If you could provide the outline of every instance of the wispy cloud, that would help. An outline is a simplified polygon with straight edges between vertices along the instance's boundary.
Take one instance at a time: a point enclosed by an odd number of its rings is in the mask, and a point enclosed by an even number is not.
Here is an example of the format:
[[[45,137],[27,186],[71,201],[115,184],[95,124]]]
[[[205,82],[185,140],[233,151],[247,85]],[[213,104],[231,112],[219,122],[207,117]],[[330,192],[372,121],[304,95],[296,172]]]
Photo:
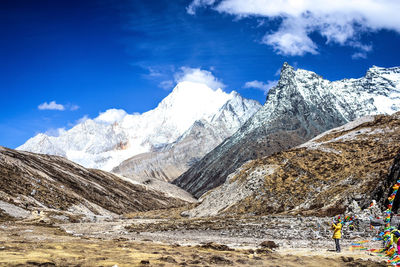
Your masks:
[[[127,114],[124,110],[120,109],[109,109],[104,112],[101,112],[98,117],[97,116],[94,120],[97,122],[108,124],[111,124],[118,121],[121,121]]]
[[[244,88],[253,88],[258,89],[263,91],[265,95],[266,95],[271,88],[277,85],[278,81],[279,80],[271,80],[266,82],[268,83],[261,82],[263,81],[253,80],[255,81],[250,81],[245,83]]]
[[[367,53],[369,53],[373,49],[372,45],[366,45],[362,44],[359,42],[354,42],[353,41],[352,46],[358,48],[359,50],[359,51],[353,54],[352,57],[354,59],[366,59],[367,57]]]
[[[281,68],[278,68],[275,73],[274,76],[280,76],[281,72]]]
[[[46,102],[45,102],[39,105],[38,108],[40,110],[54,110],[63,111],[67,110],[74,111],[79,109],[80,108],[78,105],[72,104],[67,104],[65,105],[56,103],[56,101],[52,101],[48,103]]]
[[[189,14],[194,15],[195,15],[197,9],[201,7],[212,5],[217,1],[215,0],[193,0],[191,4],[186,9]]]
[[[40,110],[55,110],[64,111],[65,109],[64,105],[60,104],[58,104],[54,101],[52,101],[49,103],[45,102],[39,105],[38,108]]]
[[[78,110],[80,107],[78,105],[70,104],[66,106],[68,107],[68,109],[72,111]]]
[[[179,72],[175,73],[174,78],[177,83],[181,82],[186,81],[201,83],[205,84],[209,87],[215,90],[219,88],[225,88],[226,86],[224,83],[214,76],[211,72],[207,70],[203,70],[199,68],[181,67]]]
[[[314,54],[319,54],[317,46],[311,39],[308,35],[306,30],[306,26],[296,22],[292,21],[294,19],[286,19],[282,24],[279,30],[271,34],[267,34],[263,37],[262,42],[263,43],[271,46],[278,54],[294,56],[302,56],[307,53]]]
[[[163,88],[165,90],[171,90],[169,89],[173,88],[174,84],[174,81],[170,80],[167,80],[160,82],[158,86],[161,88]]]
[[[149,73],[147,74],[149,78],[150,77],[158,77],[163,76],[162,72],[161,71],[156,69],[152,67],[147,67],[147,69]]]
[[[57,137],[61,135],[66,132],[66,130],[63,126],[62,128],[52,128],[48,129],[45,133],[46,135],[51,136]]]
[[[210,7],[219,12],[233,15],[239,18],[248,17],[267,18],[281,23],[277,30],[266,33],[262,39],[262,43],[269,45],[279,54],[293,56],[301,56],[307,54],[319,54],[318,46],[311,38],[311,33],[318,33],[326,39],[326,43],[352,47],[357,51],[352,58],[364,58],[372,50],[372,46],[361,44],[359,40],[361,34],[385,29],[400,32],[400,18],[397,14],[400,9],[400,1],[388,0],[366,0],[360,1],[338,0],[334,1],[316,0],[295,1],[291,0],[251,0],[247,1],[237,0],[194,0],[187,8],[188,14],[194,14],[198,8]]]
[[[85,115],[77,120],[75,124],[79,124],[84,122],[88,120],[89,119],[90,119],[86,113]]]

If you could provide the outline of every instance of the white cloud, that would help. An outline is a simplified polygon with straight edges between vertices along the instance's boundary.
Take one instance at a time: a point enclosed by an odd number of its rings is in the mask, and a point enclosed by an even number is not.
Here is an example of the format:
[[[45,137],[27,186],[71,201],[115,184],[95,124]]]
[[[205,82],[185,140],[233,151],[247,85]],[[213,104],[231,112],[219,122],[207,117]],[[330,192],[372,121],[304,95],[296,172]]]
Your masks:
[[[99,116],[94,119],[97,122],[109,124],[122,120],[127,114],[124,110],[120,109],[108,109],[107,111],[103,112],[100,113]]]
[[[194,15],[196,11],[197,8],[205,6],[214,4],[217,1],[215,0],[193,0],[191,4],[187,7],[187,12],[192,15]]]
[[[265,34],[262,42],[273,47],[278,53],[285,55],[303,55],[307,53],[317,54],[317,45],[310,39],[310,34],[316,32],[325,37],[328,44],[337,44],[345,46],[350,46],[360,51],[355,54],[365,56],[370,50],[364,50],[355,44],[362,33],[368,32],[372,32],[383,29],[396,31],[400,34],[400,16],[397,14],[400,9],[400,1],[396,0],[337,0],[333,1],[317,0],[225,0],[218,1],[206,0],[194,0],[187,8],[188,13],[194,14],[198,8],[210,6],[214,9],[221,13],[231,14],[240,18],[251,16],[259,18],[277,19],[282,21],[280,27],[274,32]]]
[[[65,107],[63,105],[59,104],[58,105],[55,101],[51,101],[50,103],[45,102],[39,105],[38,108],[40,110],[57,110],[61,111],[65,110]]]
[[[307,53],[318,54],[317,45],[310,39],[305,30],[303,25],[293,23],[292,24],[287,21],[283,23],[278,31],[274,33],[265,35],[262,40],[262,43],[272,46],[274,50],[279,54],[294,56],[299,55],[301,56]]]
[[[80,107],[77,105],[72,104],[68,104],[64,105],[56,103],[56,101],[52,101],[49,103],[45,102],[39,105],[38,108],[40,110],[57,110],[61,111],[68,110],[74,111],[79,109]]]
[[[51,136],[57,137],[61,135],[66,132],[66,130],[63,126],[63,128],[52,128],[48,129],[45,133],[46,135]]]
[[[200,68],[181,67],[179,72],[174,74],[174,78],[177,83],[185,81],[187,81],[206,84],[209,87],[215,90],[219,88],[223,88],[227,86],[224,84],[219,80],[209,71],[200,69]]]
[[[79,109],[80,107],[78,105],[70,104],[72,105],[68,105],[69,110],[74,111]]]
[[[164,75],[158,70],[152,67],[147,67],[147,68],[149,72],[147,75],[150,77],[159,77]]]
[[[84,115],[84,116],[77,120],[76,123],[77,124],[83,123],[84,122],[88,120],[89,119],[88,115]]]
[[[161,88],[163,88],[165,90],[171,90],[169,89],[173,88],[174,84],[174,81],[170,80],[167,80],[160,82],[158,86]]]
[[[364,45],[358,42],[354,42],[353,41],[352,46],[357,48],[360,50],[352,55],[352,59],[366,59],[367,57],[367,53],[371,51],[372,51],[372,45]]]
[[[277,85],[278,81],[277,80],[273,80],[267,81],[267,83],[262,82],[257,80],[253,80],[255,81],[246,82],[244,86],[242,87],[247,88],[255,88],[263,91],[265,95],[266,95],[271,88]]]
[[[367,57],[367,56],[366,52],[357,52],[352,55],[352,59],[366,59]]]

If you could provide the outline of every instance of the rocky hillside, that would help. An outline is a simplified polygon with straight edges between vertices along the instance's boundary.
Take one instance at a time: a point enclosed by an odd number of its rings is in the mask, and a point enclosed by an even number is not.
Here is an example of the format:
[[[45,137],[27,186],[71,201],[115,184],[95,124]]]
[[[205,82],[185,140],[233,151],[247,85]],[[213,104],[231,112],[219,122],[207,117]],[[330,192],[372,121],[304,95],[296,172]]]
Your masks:
[[[142,113],[127,114],[124,110],[110,109],[102,113],[96,119],[88,119],[79,123],[69,130],[60,132],[60,136],[50,136],[40,133],[16,149],[31,152],[62,156],[88,168],[94,168],[109,171],[118,166],[121,162],[139,154],[158,151],[168,145],[175,142],[198,121],[206,121],[210,127],[215,127],[214,131],[224,139],[234,132],[252,115],[262,106],[257,101],[245,99],[234,91],[229,94],[224,92],[220,89],[214,90],[204,84],[191,82],[180,82],[167,97],[162,100],[155,109]],[[137,166],[134,159],[132,165],[137,167],[140,174],[142,166]],[[211,150],[213,146],[206,146],[205,153]],[[220,116],[231,116],[221,120],[216,120]],[[125,173],[126,168],[120,167],[121,171]],[[233,110],[226,110],[229,106]],[[151,158],[148,165],[152,165]],[[175,155],[176,151],[170,155]]]
[[[200,205],[186,214],[192,216],[207,216],[224,214],[245,213],[262,214],[281,213],[327,215],[342,213],[351,205],[367,208],[373,199],[377,200],[379,205],[383,204],[399,176],[398,162],[394,162],[395,156],[400,157],[400,112],[390,116],[381,115],[364,117],[341,127],[336,128],[318,136],[310,141],[295,148],[269,156],[247,162],[234,173],[230,175],[225,183],[202,196]]]
[[[64,216],[80,216],[91,218],[98,216],[114,217],[120,214],[137,211],[146,211],[152,209],[160,209],[180,206],[191,200],[190,196],[183,194],[178,197],[173,197],[144,185],[124,180],[120,177],[103,171],[88,169],[69,161],[62,157],[36,154],[27,152],[20,152],[0,146],[0,214],[15,217],[26,217],[34,210],[51,211]]]
[[[373,197],[376,199],[381,199],[381,204],[382,202],[386,208],[389,203],[387,199],[387,198],[393,191],[393,189],[388,190],[384,190],[384,189],[394,185],[394,181],[400,180],[400,152],[395,158],[393,164],[390,169],[389,174],[386,179],[383,183],[382,190],[376,190],[376,195]],[[394,214],[398,214],[400,212],[399,207],[400,209],[400,195],[396,195],[396,197],[393,203],[392,211]]]
[[[368,70],[366,76],[359,79],[347,79],[339,81],[331,82],[312,72],[300,69],[296,70],[286,63],[282,67],[280,80],[277,86],[270,90],[266,102],[263,107],[240,128],[236,133],[226,140],[174,181],[174,183],[198,197],[209,190],[222,184],[228,176],[247,161],[263,157],[299,145],[325,131],[344,124],[355,119],[366,115],[386,113],[390,114],[400,110],[400,68],[382,68],[374,67]]]
[[[251,101],[247,101],[235,92],[234,97],[221,107],[218,113],[213,116],[210,121],[204,120],[198,120],[181,136],[174,142],[154,152],[144,153],[133,157],[123,162],[111,171],[127,177],[138,179],[155,178],[167,181],[171,181],[175,179],[184,172],[191,166],[202,158],[205,154],[209,152],[239,129],[260,107]]]

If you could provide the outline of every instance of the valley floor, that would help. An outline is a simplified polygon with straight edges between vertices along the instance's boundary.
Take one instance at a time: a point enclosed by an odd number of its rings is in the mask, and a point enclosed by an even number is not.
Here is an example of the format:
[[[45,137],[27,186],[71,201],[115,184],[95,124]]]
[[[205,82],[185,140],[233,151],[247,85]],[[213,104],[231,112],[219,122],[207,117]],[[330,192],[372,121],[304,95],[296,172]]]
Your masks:
[[[92,223],[69,223],[48,225],[38,221],[8,221],[0,223],[0,266],[198,266],[231,265],[238,266],[350,266],[386,266],[386,258],[364,251],[350,251],[352,242],[372,237],[375,233],[365,232],[345,233],[340,254],[333,251],[333,242],[324,230],[327,225],[322,218],[286,217],[218,218],[199,219],[169,218],[148,218],[133,214],[133,218],[114,221],[104,221]],[[261,242],[272,239],[280,247],[273,250],[260,247]],[[366,246],[379,248],[381,244],[377,242],[369,242]],[[314,233],[314,237],[306,236]]]

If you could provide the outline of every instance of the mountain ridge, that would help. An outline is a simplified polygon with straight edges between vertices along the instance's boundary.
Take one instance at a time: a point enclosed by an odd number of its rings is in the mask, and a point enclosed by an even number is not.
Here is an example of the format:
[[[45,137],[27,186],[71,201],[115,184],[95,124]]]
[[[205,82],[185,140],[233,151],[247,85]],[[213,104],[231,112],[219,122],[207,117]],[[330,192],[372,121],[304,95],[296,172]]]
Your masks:
[[[132,177],[137,179],[150,178],[158,178],[166,181],[170,181],[176,178],[225,139],[233,134],[252,115],[258,110],[259,106],[255,104],[252,100],[246,100],[236,93],[234,97],[226,102],[213,116],[209,121],[203,119],[195,121],[190,128],[186,131],[174,142],[163,147],[156,151],[140,154],[124,161],[111,171],[122,175],[126,177]]]
[[[104,112],[94,119],[90,119],[78,124],[69,130],[61,133],[59,137],[54,137],[41,134],[31,138],[24,144],[17,148],[19,150],[63,156],[87,167],[109,170],[117,166],[124,160],[138,154],[155,151],[175,141],[197,120],[211,121],[213,117],[225,103],[233,99],[240,97],[236,92],[226,93],[219,89],[215,91],[203,84],[188,82],[180,82],[169,95],[160,102],[156,108],[141,114],[128,114],[122,110],[111,109]],[[244,100],[255,109],[261,106],[256,101]]]
[[[197,217],[242,214],[250,214],[263,215],[278,213],[325,216],[330,216],[342,213],[368,208],[372,201],[376,200],[379,210],[384,209],[386,200],[391,193],[391,188],[399,178],[400,136],[400,111],[392,115],[379,115],[363,117],[339,127],[330,130],[319,135],[311,140],[296,147],[261,158],[246,162],[232,174],[228,178],[222,185],[207,192],[200,199],[200,204],[195,208],[186,212],[186,216]],[[399,203],[397,200],[395,209],[397,210]]]
[[[362,116],[388,111],[392,113],[400,109],[400,67],[395,67],[389,69],[374,67],[367,71],[366,76],[358,79],[348,79],[332,82],[325,80],[314,72],[300,69],[296,70],[288,64],[284,62],[281,72],[281,77],[277,85],[269,90],[265,105],[247,121],[237,132],[227,139],[173,182],[177,185],[198,197],[209,190],[223,183],[228,175],[232,173],[246,161],[269,155],[299,145],[325,131],[344,124]]]
[[[70,218],[79,217],[90,220],[97,216],[115,218],[122,214],[137,211],[144,211],[159,208],[177,207],[195,201],[188,195],[170,194],[138,182],[128,181],[116,175],[99,170],[85,168],[62,157],[28,152],[21,152],[0,146],[0,210],[10,211],[10,216],[16,211],[27,216],[34,211],[40,210],[51,213],[56,216],[62,215]]]

